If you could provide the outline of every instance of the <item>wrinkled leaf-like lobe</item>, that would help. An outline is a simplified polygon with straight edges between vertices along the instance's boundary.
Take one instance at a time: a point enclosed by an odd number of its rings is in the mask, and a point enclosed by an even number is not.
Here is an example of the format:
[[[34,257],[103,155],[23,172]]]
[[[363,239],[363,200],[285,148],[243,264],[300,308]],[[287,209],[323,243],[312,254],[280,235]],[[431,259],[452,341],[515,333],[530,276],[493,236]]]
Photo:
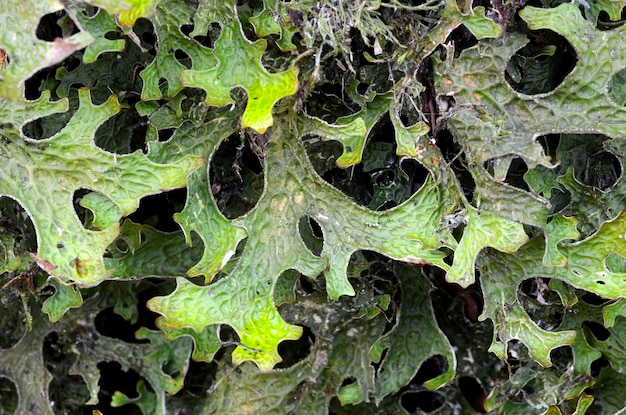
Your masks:
[[[99,125],[119,111],[118,101],[114,96],[100,106],[92,105],[88,90],[82,89],[79,94],[80,107],[68,124],[56,135],[50,139],[38,141],[25,140],[14,133],[0,145],[0,195],[16,198],[30,215],[37,231],[38,245],[37,257],[50,264],[49,272],[63,281],[73,281],[81,285],[94,285],[110,277],[113,271],[105,269],[102,257],[106,248],[118,234],[119,226],[110,216],[111,202],[119,209],[114,218],[129,214],[137,208],[140,198],[166,189],[184,186],[188,174],[202,163],[202,158],[187,156],[170,165],[159,165],[150,161],[140,151],[127,155],[115,155],[99,149],[93,142],[93,136]],[[74,212],[72,200],[75,191],[82,188],[94,190],[108,196],[110,202],[92,207],[97,218],[109,217],[104,223],[110,226],[98,231],[85,229]]]
[[[230,95],[231,89],[238,86],[244,88],[248,95],[246,108],[242,117],[242,128],[250,127],[262,134],[274,122],[271,113],[275,103],[282,98],[294,94],[298,87],[298,70],[295,66],[283,72],[272,74],[268,73],[261,63],[261,57],[266,48],[265,40],[250,42],[243,33],[235,11],[231,10],[232,15],[223,24],[220,36],[216,43],[214,52],[219,64],[209,69],[187,70],[182,73],[181,83],[186,86],[203,88],[206,92],[206,104],[217,106],[224,106],[235,103]]]
[[[162,314],[161,326],[174,328],[191,327],[200,333],[206,325],[228,324],[236,330],[242,342],[233,354],[233,361],[253,360],[262,370],[270,370],[280,359],[276,349],[280,341],[300,337],[301,328],[284,322],[273,305],[272,294],[277,279],[285,270],[294,269],[313,278],[324,271],[329,297],[336,299],[343,295],[354,295],[354,290],[348,281],[346,273],[349,259],[353,252],[363,249],[374,250],[396,259],[422,264],[431,263],[447,269],[440,246],[452,246],[456,243],[447,230],[438,227],[442,214],[441,195],[434,181],[430,177],[420,190],[402,205],[388,212],[373,212],[354,204],[344,195],[324,182],[314,171],[303,147],[291,130],[283,129],[276,124],[266,151],[265,190],[256,207],[246,215],[232,222],[245,229],[248,236],[246,247],[239,261],[227,277],[205,287],[199,287],[179,278],[177,290],[169,296],[152,299],[149,303],[150,308]],[[324,246],[319,257],[312,254],[299,236],[298,223],[303,216],[313,217],[320,225],[324,235]]]

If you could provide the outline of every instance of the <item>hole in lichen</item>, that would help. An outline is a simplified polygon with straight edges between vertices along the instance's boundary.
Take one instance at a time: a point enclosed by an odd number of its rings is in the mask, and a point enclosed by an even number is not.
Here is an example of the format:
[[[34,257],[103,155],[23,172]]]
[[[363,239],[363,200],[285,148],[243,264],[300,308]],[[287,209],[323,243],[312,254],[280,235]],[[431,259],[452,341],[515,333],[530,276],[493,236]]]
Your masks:
[[[552,206],[552,211],[556,213],[561,212],[571,203],[571,195],[569,192],[558,189],[552,189],[551,192],[550,203]]]
[[[176,49],[174,55],[174,56],[177,61],[188,69],[192,68],[191,67],[191,59],[189,55],[181,49]]]
[[[219,271],[211,280],[213,284],[228,276],[234,267],[239,261],[244,251],[248,241],[248,238],[244,238],[238,242],[234,253],[228,260]],[[189,281],[200,287],[206,286],[205,277],[200,276],[188,279]],[[199,245],[197,246],[203,247],[203,242],[200,237],[196,232],[192,232],[193,241],[192,242],[193,246]],[[196,253],[195,259],[189,262],[188,268],[197,263],[201,258],[204,249],[199,249]],[[197,238],[198,242],[194,242]],[[224,256],[221,260],[225,260]]]
[[[316,256],[320,256],[324,243],[323,233],[320,225],[314,218],[307,216],[303,216],[298,223],[298,228],[301,239],[309,250]]]
[[[626,7],[623,7],[620,16],[617,20],[613,20],[605,10],[600,11],[600,12],[597,16],[597,23],[596,25],[599,30],[613,30],[618,28],[622,26],[626,23]],[[594,17],[592,12],[591,14],[589,9],[586,8],[581,4],[580,8],[589,16],[586,16],[589,21],[593,21],[595,16]]]
[[[240,339],[238,333],[231,327],[225,324],[221,324],[218,329],[218,336],[221,342],[222,342],[226,345],[231,346],[240,345]]]
[[[367,91],[370,85],[369,85],[365,83],[359,83],[356,89],[358,93],[362,95],[366,94]]]
[[[101,124],[96,131],[94,141],[97,146],[107,151],[118,154],[126,154],[131,153],[139,149],[145,151],[145,140],[147,128],[147,117],[143,117],[139,116],[134,106],[131,108],[122,108],[121,111]]]
[[[278,307],[284,304],[291,304],[295,302],[296,290],[300,289],[298,283],[301,278],[306,278],[303,274],[293,269],[289,269],[280,274],[280,275],[274,284],[273,293],[274,304]],[[273,281],[268,278],[265,282],[268,288],[272,285]]]
[[[541,135],[534,140],[541,145],[543,149],[545,154],[551,158],[553,163],[556,158],[557,149],[560,143],[561,134],[547,134],[545,135]]]
[[[61,27],[58,23],[63,17],[67,16],[64,11],[58,11],[51,13],[47,14],[42,17],[39,22],[35,33],[38,39],[51,42],[58,38],[63,38],[63,31]]]
[[[355,377],[351,376],[344,379],[341,384],[342,388],[344,386],[348,386],[356,383],[357,381],[357,379]]]
[[[602,357],[600,358],[595,360],[591,363],[590,368],[590,375],[593,377],[597,377],[600,373],[602,369],[606,367],[610,367],[610,363],[608,359]]]
[[[6,257],[7,252],[5,250],[10,249],[17,255],[28,252],[37,252],[37,240],[34,226],[30,217],[26,211],[19,202],[12,198],[4,196],[0,198],[0,235],[10,235],[13,242],[13,246],[8,246],[8,239],[3,240],[0,244],[0,260]],[[29,178],[22,178],[22,184],[27,185]]]
[[[16,385],[9,379],[5,377],[0,377],[0,408],[2,413],[10,414],[14,414],[17,408],[18,404],[18,398]]]
[[[550,360],[553,362],[555,371],[556,369],[560,373],[564,373],[571,368],[573,360],[573,354],[572,347],[568,345],[569,346],[562,346],[554,348],[550,353]]]
[[[165,142],[169,140],[172,137],[176,130],[175,128],[166,128],[162,129],[158,129],[158,141],[161,142]]]
[[[151,46],[152,48],[156,45],[157,39],[154,32],[146,30],[139,36],[142,43],[143,44],[149,49]]]
[[[290,367],[307,358],[311,352],[312,345],[315,343],[315,336],[310,328],[304,325],[302,336],[297,340],[289,340],[281,342],[278,347],[278,351],[283,360],[275,368],[282,369]]]
[[[248,97],[248,90],[240,86],[236,86],[230,90],[230,97],[233,102],[247,102],[249,99],[258,100],[260,96],[252,97]],[[248,133],[249,129],[248,131],[242,132],[242,136],[246,136],[246,137],[250,136]]]
[[[484,406],[486,398],[486,395],[482,387],[476,378],[468,376],[463,376],[458,379],[458,386],[461,393],[473,409],[479,413],[487,413]]]
[[[521,366],[521,362],[525,361],[525,357],[528,356],[528,350],[524,344],[516,339],[508,340],[507,356],[506,360],[507,366],[511,373],[515,373]]]
[[[611,300],[603,298],[599,296],[594,293],[589,292],[585,292],[581,297],[581,300],[590,305],[595,306],[601,306],[606,304],[610,302]]]
[[[108,228],[116,223],[121,217],[114,217],[115,213],[121,216],[121,212],[110,198],[99,192],[95,192],[85,188],[76,190],[73,196],[73,206],[77,216],[85,228],[91,230],[100,230]],[[65,243],[60,241],[61,249]]]
[[[312,164],[320,176],[329,183],[359,204],[373,210],[381,211],[390,209],[404,202],[420,189],[429,173],[422,165],[412,159],[403,159],[396,155],[396,144],[394,138],[394,129],[388,117],[384,117],[374,128],[370,134],[362,156],[362,163],[343,169],[336,166],[336,161],[341,155],[343,150],[348,153],[356,150],[347,145],[344,149],[336,142],[330,141],[324,141],[314,137],[304,142]]]
[[[57,413],[76,413],[78,405],[88,399],[89,392],[81,377],[76,375],[69,375],[70,367],[74,364],[76,350],[87,351],[94,347],[97,336],[87,337],[87,331],[80,328],[66,331],[62,334],[54,332],[47,335],[43,342],[42,351],[45,368],[50,372],[52,380],[49,385],[49,401],[55,403],[54,407]]]
[[[373,191],[369,175],[363,172],[363,163],[343,169],[335,166],[335,163],[341,154],[342,150],[342,146],[337,142],[333,141],[315,141],[315,139],[305,142],[311,163],[323,179],[362,206],[367,206],[372,200],[372,195]]]
[[[198,35],[193,38],[195,40],[203,46],[209,48],[213,48],[217,39],[218,39],[221,33],[221,26],[217,23],[213,22],[209,27],[207,33],[202,35]]]
[[[582,326],[587,329],[598,341],[604,341],[608,339],[611,335],[610,331],[606,329],[603,325],[594,321],[585,321]]]
[[[162,362],[161,366],[161,370],[167,375],[173,378],[177,378],[181,375],[181,371],[180,365],[175,362],[169,360],[167,361]]]
[[[78,108],[78,100],[76,90],[71,90],[69,97],[69,108],[67,112],[53,114],[33,120],[25,124],[23,128],[23,132],[26,137],[36,140],[42,140],[47,139],[57,134],[65,127],[76,112]]]
[[[455,57],[459,57],[463,50],[467,49],[474,46],[478,43],[477,39],[468,28],[464,25],[460,25],[449,34],[448,39],[454,39],[454,51]]]
[[[98,395],[99,403],[93,408],[109,415],[126,415],[143,413],[133,404],[127,405],[120,407],[112,407],[111,404],[112,397],[115,392],[120,392],[132,399],[138,397],[137,384],[142,379],[136,371],[132,369],[124,371],[118,362],[107,362],[98,363],[98,369],[100,370],[99,391]],[[150,384],[144,381],[149,390],[153,392]]]
[[[443,374],[448,370],[448,363],[444,356],[440,355],[434,355],[429,358],[423,362],[416,374],[413,378],[410,383],[412,385],[421,385],[425,382]]]
[[[254,135],[246,135],[234,134],[221,144],[211,160],[210,169],[210,175],[211,191],[219,209],[226,218],[233,219],[239,217],[254,208],[262,194],[264,183],[264,172],[258,153],[259,148]]]
[[[305,294],[312,294],[317,291],[316,286],[314,285],[312,280],[304,275],[302,275],[299,279],[298,281],[299,287]]]
[[[443,406],[446,401],[445,397],[440,393],[432,391],[417,391],[419,392],[409,391],[402,394],[400,399],[400,403],[403,409],[404,409],[411,414],[416,414],[422,411],[428,413],[434,412]]]
[[[605,191],[613,187],[621,175],[621,164],[615,155],[607,151],[599,151],[589,156],[587,160],[583,181],[586,185]]]
[[[54,114],[31,121],[24,125],[23,130],[24,135],[35,140],[41,140],[49,138],[58,133],[66,126],[72,116],[75,112],[77,108],[74,109],[62,114]]]
[[[525,280],[519,285],[517,295],[520,303],[531,319],[541,328],[547,330],[553,330],[560,326],[564,315],[564,308],[557,292],[552,290],[549,286],[549,279],[538,277]]]
[[[195,36],[194,39],[195,40],[200,44],[208,48],[213,48],[213,45],[210,36]]]
[[[141,199],[138,209],[127,217],[135,223],[147,224],[163,232],[172,232],[180,230],[179,224],[174,221],[173,216],[174,214],[182,211],[186,202],[187,194],[186,188],[182,188],[160,193],[155,195],[147,196]]]
[[[506,165],[507,161],[506,159],[492,159],[486,162],[485,161],[485,166],[494,179],[500,182],[503,182],[522,190],[529,191],[528,185],[524,179],[524,175],[528,172],[528,168],[522,157],[516,157],[511,160],[509,165],[505,172],[502,168],[498,169],[498,167],[502,167]]]
[[[118,31],[110,31],[112,32],[108,32],[104,35],[105,39],[110,40],[116,40],[123,39],[124,37],[122,33]]]
[[[470,324],[479,324],[478,317],[483,313],[484,302],[479,281],[480,274],[477,272],[477,281],[465,289],[457,284],[446,281],[444,271],[437,267],[427,265],[423,267],[423,273],[430,278],[433,283],[438,289],[431,295],[438,300],[433,300],[433,304],[444,309],[435,309],[436,313],[440,319],[444,318],[449,321],[452,320],[458,320],[464,316]]]
[[[518,393],[514,395],[511,399],[511,401],[519,403],[525,402],[531,397],[537,393],[538,389],[535,385],[531,384],[536,380],[532,379],[528,383],[524,385],[520,388]],[[541,388],[538,390],[541,391]]]
[[[97,15],[100,11],[101,9],[97,7],[84,5],[80,11],[84,16],[88,18],[92,18]],[[104,10],[101,11],[104,13]]]
[[[385,362],[390,349],[386,347],[382,352],[380,356],[380,360],[377,362],[372,362],[372,366],[373,366],[375,372],[380,376],[384,373],[385,373],[386,369],[383,365]]]
[[[135,335],[136,331],[142,326],[138,323],[132,324],[119,315],[115,313],[113,308],[107,308],[97,314],[94,320],[94,326],[99,333],[105,336],[118,339],[128,343],[141,344],[148,343],[148,340],[138,340]]]
[[[81,205],[82,198],[91,192],[91,190],[82,188],[75,191],[73,195],[73,204],[74,210],[78,218],[83,226],[87,229],[93,230],[97,230],[93,224],[94,217],[93,212],[89,209]]]
[[[193,402],[197,400],[199,396],[205,394],[213,386],[218,367],[216,361],[221,361],[222,350],[216,355],[217,359],[210,363],[202,362],[197,362],[193,359],[189,359],[189,366],[185,378],[185,385],[183,389],[178,392],[176,396],[181,398],[181,401]],[[179,413],[182,415],[192,415],[192,412],[185,414],[184,409]]]
[[[27,100],[35,100],[39,98],[43,90],[49,90],[48,85],[56,85],[57,81],[57,70],[61,67],[70,68],[74,68],[80,64],[81,60],[71,56],[64,60],[61,64],[59,64],[44,68],[33,75],[25,81],[24,88],[24,95]],[[52,94],[53,99],[57,98],[55,93]]]
[[[516,92],[532,95],[550,92],[559,86],[576,65],[577,57],[574,49],[564,37],[550,30],[540,30],[529,34],[530,41],[513,56],[508,63],[504,78]],[[579,93],[586,95],[584,89],[592,86],[581,86]]]
[[[189,37],[195,26],[192,24],[183,24],[180,28],[180,32],[186,36]]]
[[[407,200],[416,192],[421,188],[429,174],[428,170],[414,159],[405,159],[403,160],[395,159],[395,163],[386,168],[377,172],[372,173],[374,197],[370,207],[380,211],[388,210],[401,204]],[[392,160],[388,157],[388,161]]]
[[[324,83],[318,86],[312,91],[307,100],[307,108],[309,115],[320,118],[330,123],[334,122],[339,118],[343,116],[347,116],[359,111],[359,107],[345,92],[345,88],[341,85],[329,83]],[[325,69],[326,71],[335,70],[339,70],[333,65]],[[339,79],[344,75],[336,74]]]

